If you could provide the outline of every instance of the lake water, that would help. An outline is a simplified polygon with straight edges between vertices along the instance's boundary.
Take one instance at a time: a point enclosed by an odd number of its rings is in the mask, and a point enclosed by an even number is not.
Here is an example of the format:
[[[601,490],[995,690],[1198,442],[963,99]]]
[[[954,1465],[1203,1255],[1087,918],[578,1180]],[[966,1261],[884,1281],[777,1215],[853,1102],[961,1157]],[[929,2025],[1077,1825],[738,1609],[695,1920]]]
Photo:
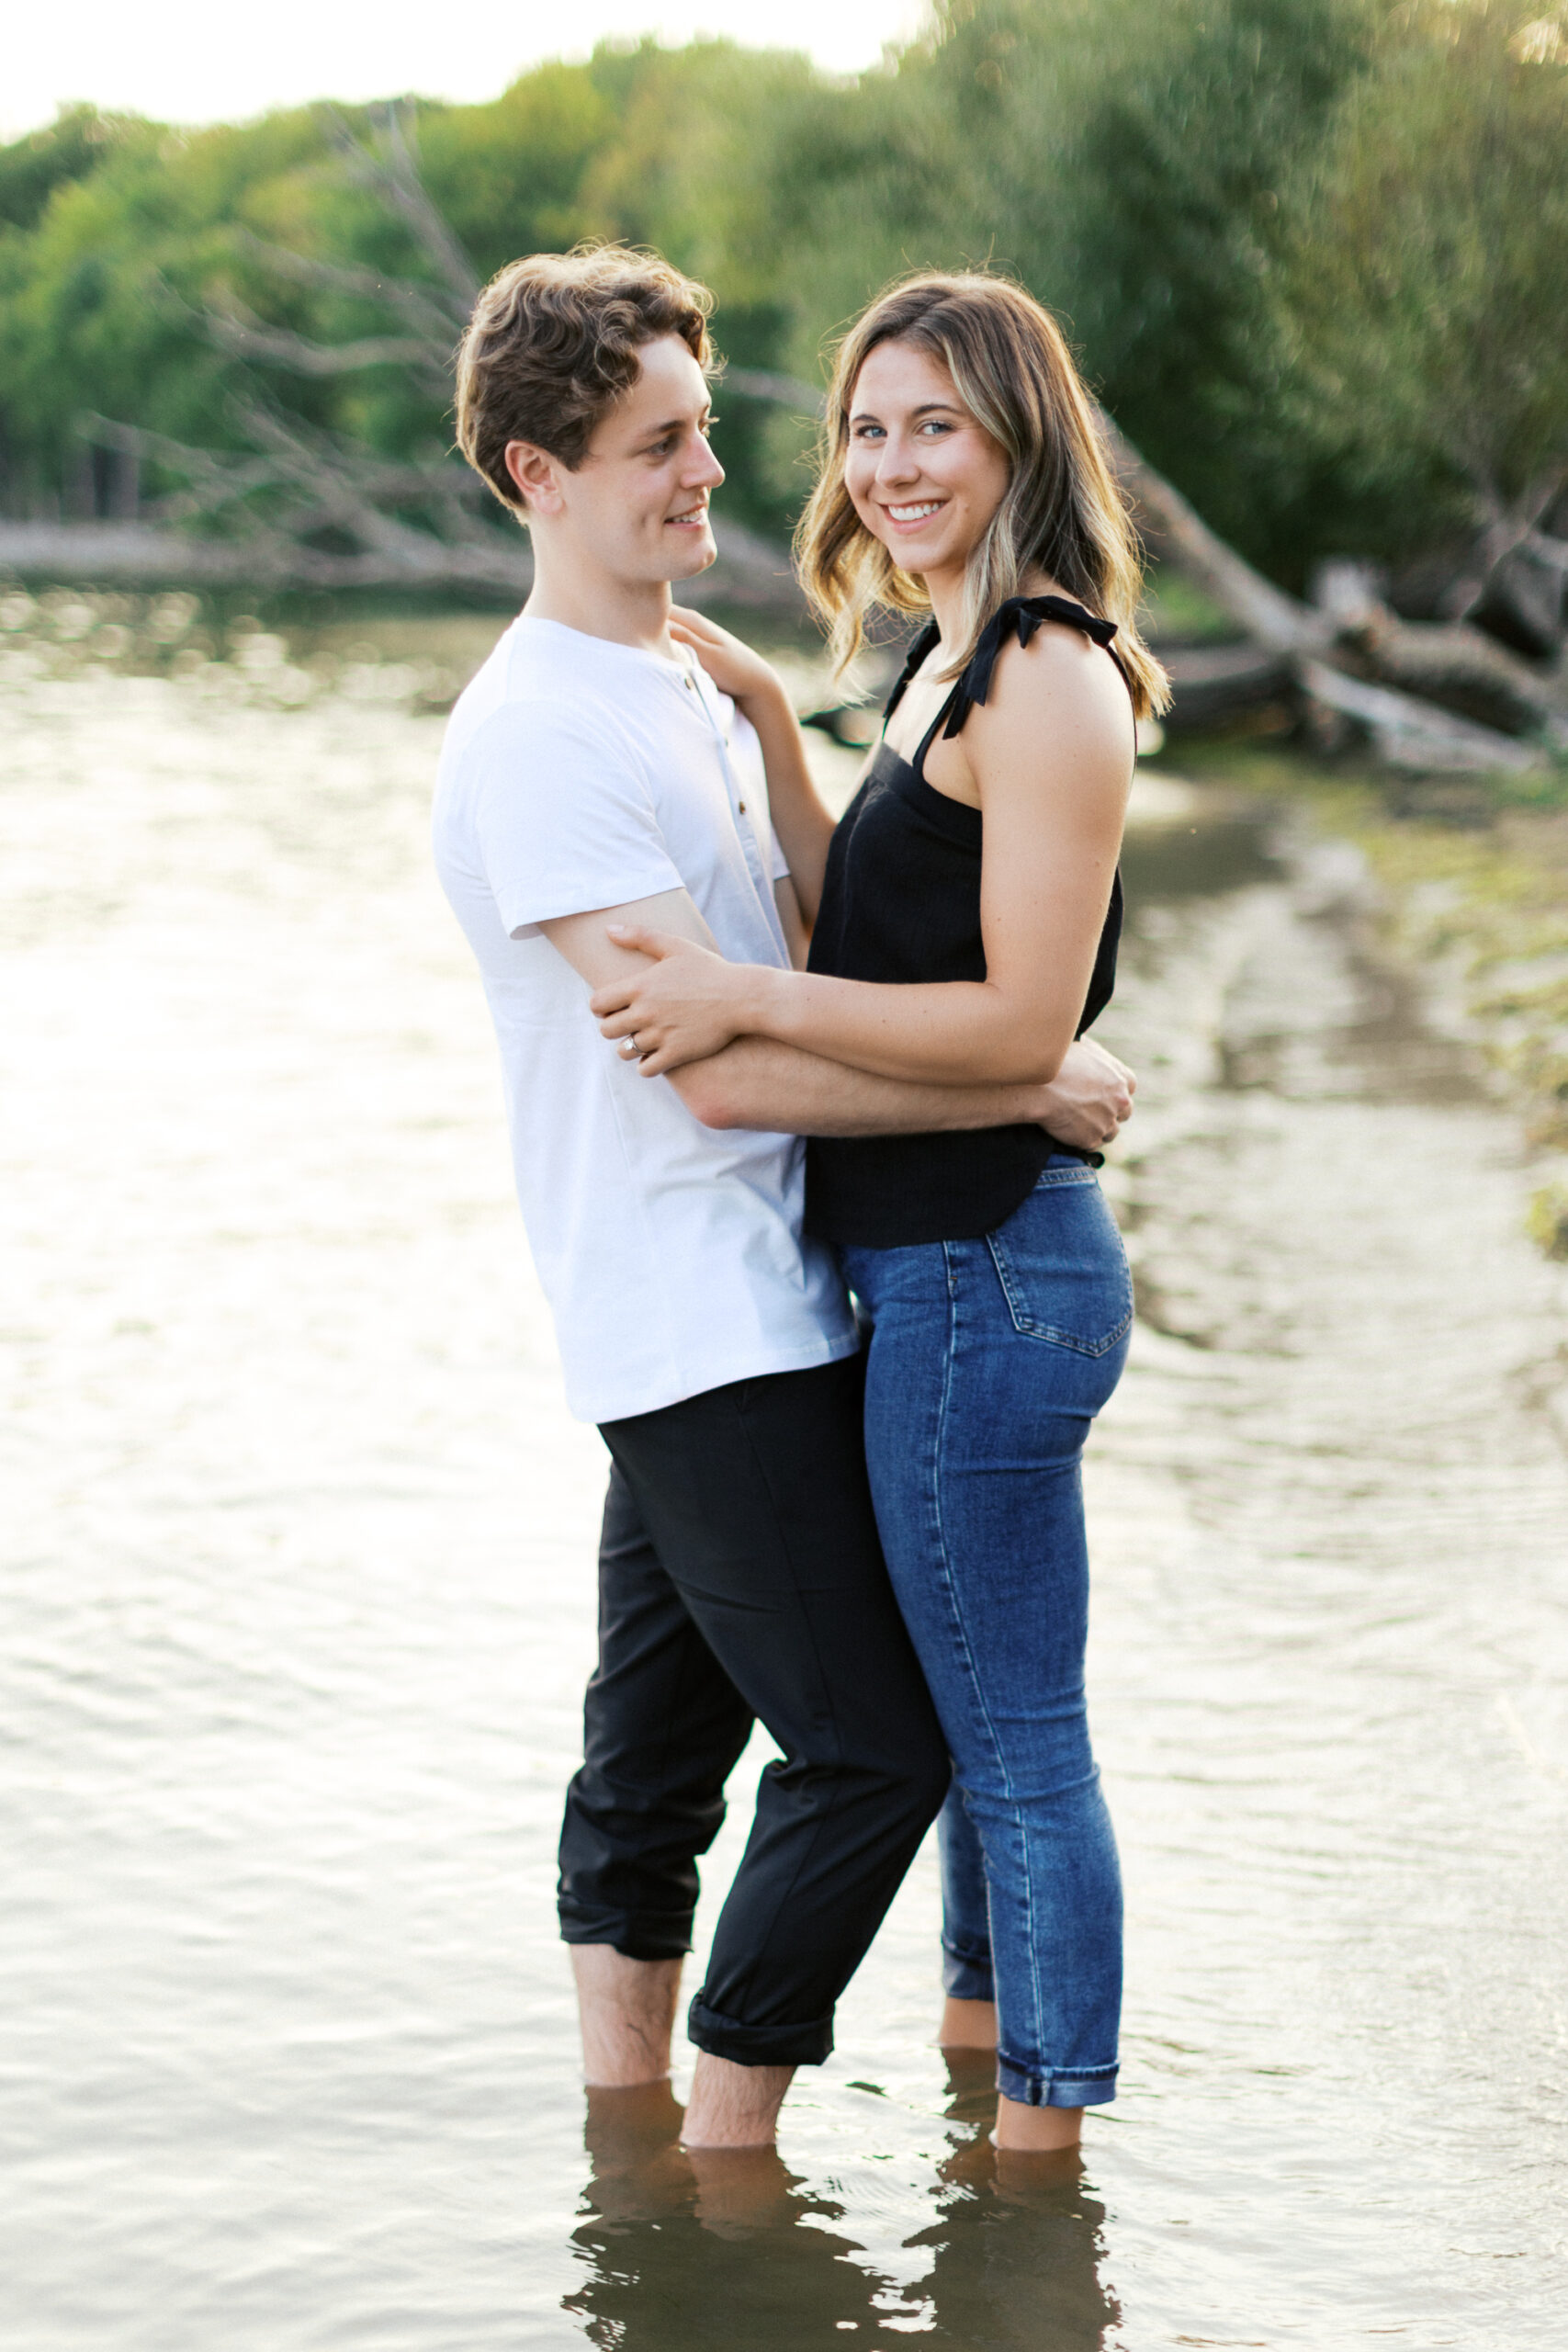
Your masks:
[[[1145,1307],[1129,1374],[1092,1447],[1093,1719],[1129,1885],[1123,2096],[1088,2124],[1082,2174],[1000,2179],[980,2132],[984,2086],[949,2078],[935,2049],[935,1869],[924,1854],[840,2013],[837,2056],[790,2096],[778,2155],[729,2190],[701,2189],[654,2117],[602,2103],[586,2135],[568,1973],[552,1926],[553,1849],[591,1652],[601,1443],[569,1419],[510,1190],[491,1045],[477,980],[427,866],[424,810],[442,721],[366,655],[309,675],[285,651],[154,677],[33,652],[0,663],[6,1554],[0,1583],[0,1806],[10,1872],[0,1928],[0,2310],[16,2352],[796,2352],[926,2339],[959,2352],[1143,2352],[1175,2345],[1557,2346],[1567,2310],[1568,1821],[1568,1283],[1520,1235],[1531,1170],[1512,1125],[1364,945],[1354,866],[1329,843],[1270,863],[1256,820],[1155,784],[1129,854],[1135,928],[1108,1036],[1142,1071],[1139,1112],[1113,1186]],[[736,1860],[759,1748],[705,1881],[704,1926]]]

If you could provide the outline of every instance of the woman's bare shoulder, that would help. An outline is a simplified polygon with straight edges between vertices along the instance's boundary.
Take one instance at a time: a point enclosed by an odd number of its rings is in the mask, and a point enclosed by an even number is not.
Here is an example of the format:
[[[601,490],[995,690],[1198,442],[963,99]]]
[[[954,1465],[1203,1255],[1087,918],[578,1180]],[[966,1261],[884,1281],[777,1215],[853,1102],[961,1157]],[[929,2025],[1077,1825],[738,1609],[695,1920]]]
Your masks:
[[[974,713],[982,735],[1015,741],[1021,732],[1043,744],[1070,741],[1076,759],[1100,754],[1116,765],[1132,760],[1136,732],[1126,684],[1110,654],[1071,624],[1046,619],[1023,646],[1015,636],[999,651],[987,701]]]

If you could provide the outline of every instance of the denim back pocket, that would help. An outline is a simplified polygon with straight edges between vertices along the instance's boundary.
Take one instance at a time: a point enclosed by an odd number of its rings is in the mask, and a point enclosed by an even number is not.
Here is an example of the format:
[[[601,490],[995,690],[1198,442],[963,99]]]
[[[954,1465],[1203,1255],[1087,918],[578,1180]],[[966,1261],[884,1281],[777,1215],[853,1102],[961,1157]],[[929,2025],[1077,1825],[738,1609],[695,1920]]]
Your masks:
[[[1127,1336],[1134,1312],[1131,1276],[1120,1233],[1090,1168],[1079,1164],[1048,1169],[1019,1208],[987,1238],[1012,1322],[1019,1332],[1095,1358],[1108,1353]]]

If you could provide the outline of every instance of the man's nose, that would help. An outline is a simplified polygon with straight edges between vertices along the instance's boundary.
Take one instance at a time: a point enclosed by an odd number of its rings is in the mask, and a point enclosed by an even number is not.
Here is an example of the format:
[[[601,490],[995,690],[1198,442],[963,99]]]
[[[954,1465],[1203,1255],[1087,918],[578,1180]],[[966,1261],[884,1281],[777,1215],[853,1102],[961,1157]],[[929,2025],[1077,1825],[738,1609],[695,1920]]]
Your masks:
[[[693,488],[716,488],[726,480],[725,471],[706,439],[699,436],[694,453],[693,459],[684,475],[685,486]]]

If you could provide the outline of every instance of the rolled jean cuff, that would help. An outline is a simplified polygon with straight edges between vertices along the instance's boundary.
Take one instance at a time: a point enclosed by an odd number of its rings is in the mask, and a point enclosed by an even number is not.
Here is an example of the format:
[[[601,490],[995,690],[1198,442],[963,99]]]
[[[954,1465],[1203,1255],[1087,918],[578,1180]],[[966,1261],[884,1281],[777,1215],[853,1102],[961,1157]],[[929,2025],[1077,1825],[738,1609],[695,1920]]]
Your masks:
[[[998,2050],[997,2076],[999,2094],[1021,2104],[1068,2109],[1110,2102],[1115,2098],[1118,2065],[1066,2071],[1033,2071],[1022,2068]]]
[[[688,2038],[699,2050],[745,2066],[821,2064],[830,2055],[834,2046],[831,2016],[806,2023],[760,2027],[742,2025],[706,2007],[700,1993],[691,2002],[687,2021]]]
[[[990,2002],[995,2000],[994,1975],[989,1951],[965,1953],[944,1942],[942,1948],[942,1982],[943,1993],[950,1998]]]
[[[631,1912],[561,1900],[558,1905],[560,1934],[566,1944],[606,1944],[628,1959],[650,1962],[682,1958],[691,1950],[692,1911],[664,1914]]]

